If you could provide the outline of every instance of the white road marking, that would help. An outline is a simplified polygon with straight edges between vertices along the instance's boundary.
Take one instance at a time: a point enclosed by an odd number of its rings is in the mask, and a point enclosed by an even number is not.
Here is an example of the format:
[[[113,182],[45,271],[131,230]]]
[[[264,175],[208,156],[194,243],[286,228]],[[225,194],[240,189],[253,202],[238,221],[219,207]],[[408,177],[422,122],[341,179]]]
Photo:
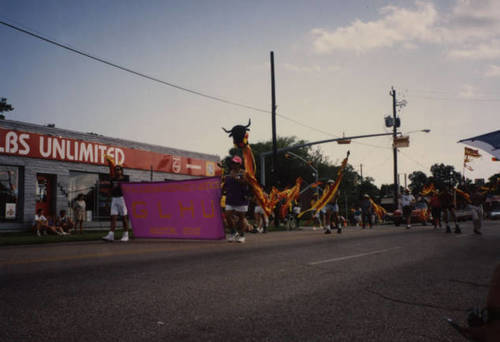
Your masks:
[[[458,238],[461,238],[470,236],[473,234],[462,234],[461,235],[457,235],[454,237]]]
[[[340,261],[361,257],[383,253],[402,248],[402,247],[397,246],[399,247],[396,247],[369,252],[358,254],[347,256],[330,259],[329,259],[318,261],[308,263],[308,265],[315,265],[332,262]]]

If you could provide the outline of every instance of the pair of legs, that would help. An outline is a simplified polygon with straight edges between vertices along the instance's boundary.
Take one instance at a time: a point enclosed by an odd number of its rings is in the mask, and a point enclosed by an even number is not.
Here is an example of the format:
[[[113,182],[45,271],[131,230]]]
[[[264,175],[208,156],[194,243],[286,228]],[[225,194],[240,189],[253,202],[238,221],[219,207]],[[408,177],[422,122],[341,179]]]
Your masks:
[[[370,230],[372,227],[372,214],[370,213],[362,213],[362,228],[364,229],[366,228],[366,224],[368,223]]]
[[[403,215],[407,224],[407,227],[410,228],[411,226],[411,216],[412,208],[409,206],[404,206],[403,209]]]
[[[434,228],[441,227],[441,208],[439,207],[435,207],[431,208],[431,213],[432,215]]]
[[[326,215],[326,226],[327,232],[331,231],[334,227],[336,228],[338,233],[341,233],[341,228],[339,225],[339,220],[338,211],[334,210],[328,209]]]
[[[452,207],[447,207],[449,208],[443,208],[443,219],[446,224],[446,232],[451,234],[451,230],[449,224],[449,219],[451,218],[455,224],[455,233],[461,233],[461,231],[457,222],[455,211],[456,210]]]
[[[102,238],[105,241],[110,242],[114,240],[114,234],[116,227],[118,216],[122,216],[123,228],[124,232],[121,241],[125,242],[129,241],[128,230],[129,229],[128,224],[128,214],[126,206],[123,197],[112,197],[111,208],[111,225],[110,230],[107,235]]]
[[[66,234],[62,229],[61,227],[52,226],[47,223],[48,222],[42,222],[38,221],[34,224],[33,229],[38,236],[40,236],[42,232],[51,232],[58,235],[66,235]]]
[[[267,216],[263,210],[260,206],[257,206],[255,210],[254,215],[255,220],[257,229],[262,231],[264,232],[266,231],[269,224],[269,220]]]
[[[111,224],[110,231],[113,232],[115,231],[118,218],[118,215],[112,215],[111,218]],[[123,215],[122,218],[123,228],[124,232],[128,232],[129,227],[128,226],[128,215]]]
[[[481,235],[481,231],[483,218],[483,209],[482,205],[470,205],[470,209],[472,210],[472,217],[474,229],[474,233]]]
[[[226,211],[226,216],[227,220],[232,236],[231,241],[244,242],[244,234],[247,229],[246,218],[246,212],[233,210]]]
[[[62,230],[67,233],[69,233],[74,227],[73,223],[71,222],[65,222],[67,223],[62,223],[61,226]]]
[[[83,219],[81,220],[77,220],[74,227],[74,229],[75,233],[78,229],[79,226],[80,235],[81,234],[83,233]]]

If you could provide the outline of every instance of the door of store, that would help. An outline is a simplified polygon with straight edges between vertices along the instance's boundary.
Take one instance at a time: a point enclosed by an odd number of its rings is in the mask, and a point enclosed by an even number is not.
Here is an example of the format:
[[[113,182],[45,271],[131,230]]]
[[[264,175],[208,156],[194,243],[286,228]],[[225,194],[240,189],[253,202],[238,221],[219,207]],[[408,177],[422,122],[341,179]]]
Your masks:
[[[42,209],[45,216],[52,216],[53,214],[52,210],[53,206],[52,205],[54,196],[53,195],[54,175],[44,174],[37,174],[36,191],[36,211]]]

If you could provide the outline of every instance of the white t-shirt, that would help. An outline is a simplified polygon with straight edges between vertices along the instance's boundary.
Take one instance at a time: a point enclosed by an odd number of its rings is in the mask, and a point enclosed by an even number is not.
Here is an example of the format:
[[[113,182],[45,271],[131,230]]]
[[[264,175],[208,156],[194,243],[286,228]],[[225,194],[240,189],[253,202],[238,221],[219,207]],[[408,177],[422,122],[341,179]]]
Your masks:
[[[44,222],[47,221],[47,220],[44,215],[40,215],[40,216],[35,214],[34,223],[35,224],[40,221],[40,222]]]
[[[410,206],[415,200],[414,196],[410,194],[403,194],[401,198],[401,202],[403,207],[408,206]]]

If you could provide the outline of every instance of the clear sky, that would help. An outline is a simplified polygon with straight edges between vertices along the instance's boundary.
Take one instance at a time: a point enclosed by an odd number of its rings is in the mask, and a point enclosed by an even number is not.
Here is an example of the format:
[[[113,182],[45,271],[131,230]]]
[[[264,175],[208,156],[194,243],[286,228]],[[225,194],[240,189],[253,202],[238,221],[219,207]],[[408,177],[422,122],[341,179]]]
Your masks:
[[[277,130],[279,136],[295,136],[312,142],[335,137],[390,132],[384,125],[384,116],[392,113],[391,86],[395,87],[398,100],[407,100],[400,112],[403,133],[430,128],[432,133],[410,133],[410,147],[399,150],[399,170],[401,174],[422,171],[430,176],[430,166],[436,163],[451,164],[462,173],[464,146],[456,141],[499,129],[500,83],[500,2],[495,0],[395,1],[292,0],[274,1],[219,0],[137,1],[118,0],[50,1],[0,0],[0,19],[101,58],[167,82],[234,102],[265,110],[271,110],[270,51],[274,51],[278,113]],[[1,69],[0,95],[16,108],[5,116],[10,119],[43,124],[54,123],[57,127],[100,134],[188,150],[225,156],[233,144],[221,128],[245,123],[251,118],[250,142],[271,140],[271,114],[215,101],[144,79],[68,51],[0,25]],[[393,182],[393,159],[390,136],[360,140],[350,145],[325,144],[318,147],[334,162],[340,163],[347,150],[351,150],[350,163],[358,170],[363,163],[363,176],[373,176],[377,185]],[[490,155],[484,154],[483,158],[472,162],[473,172],[465,171],[468,178],[485,178],[500,171],[500,162],[492,162]]]

